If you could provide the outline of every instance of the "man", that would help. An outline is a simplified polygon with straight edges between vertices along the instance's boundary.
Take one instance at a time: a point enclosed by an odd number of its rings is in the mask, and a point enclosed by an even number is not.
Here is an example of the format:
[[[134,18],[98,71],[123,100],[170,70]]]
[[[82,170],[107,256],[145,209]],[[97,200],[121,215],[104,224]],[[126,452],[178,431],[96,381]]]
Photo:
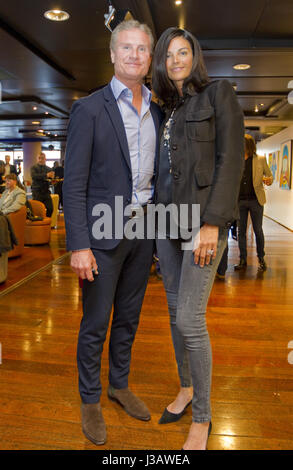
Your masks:
[[[16,211],[20,209],[26,202],[26,194],[24,190],[20,189],[17,185],[17,178],[16,174],[13,173],[6,175],[6,181],[5,179],[6,188],[2,195],[0,199],[0,211],[5,215]]]
[[[98,203],[111,208],[112,222],[121,216],[120,212],[115,209],[115,196],[123,197],[122,216],[125,207],[131,204],[133,209],[132,213],[144,217],[145,210],[153,195],[153,179],[158,130],[162,114],[157,105],[151,102],[151,93],[141,82],[149,70],[153,40],[151,32],[147,26],[134,21],[120,23],[112,34],[110,48],[115,73],[110,84],[103,89],[77,101],[72,108],[69,126],[65,163],[65,174],[63,194],[68,249],[72,250],[71,265],[76,274],[83,279],[83,316],[80,328],[77,353],[79,376],[79,387],[81,398],[82,429],[86,437],[98,446],[106,441],[106,429],[100,405],[101,388],[100,377],[101,355],[108,327],[112,305],[114,307],[109,346],[109,380],[108,397],[121,405],[128,414],[135,418],[146,421],[150,419],[150,414],[145,404],[129,390],[128,381],[132,345],[138,325],[140,312],[152,260],[153,240],[120,238],[100,239],[95,235],[96,208]],[[123,215],[123,224],[131,219]],[[136,209],[139,205],[146,208],[140,212]]]
[[[262,226],[264,205],[266,200],[263,184],[271,185],[273,181],[273,177],[265,157],[257,156],[255,142],[252,136],[245,134],[245,166],[243,176],[241,181],[239,197],[239,210],[240,216],[238,234],[238,241],[240,253],[240,260],[239,264],[234,266],[234,270],[244,270],[247,266],[247,242],[246,238],[248,214],[250,213],[254,232],[255,233],[257,253],[259,262],[258,271],[263,272],[267,270],[267,266],[264,258],[265,254],[264,249],[264,236]]]
[[[7,176],[8,174],[12,174],[12,173],[16,175],[18,174],[16,170],[16,169],[15,165],[10,164],[10,157],[9,155],[5,155],[5,171],[4,176]]]
[[[46,207],[48,217],[51,217],[53,210],[53,206],[51,196],[49,189],[49,183],[48,178],[54,178],[54,172],[50,167],[46,166],[46,155],[41,152],[37,158],[37,164],[31,167],[32,187],[32,195],[33,199],[44,203]]]

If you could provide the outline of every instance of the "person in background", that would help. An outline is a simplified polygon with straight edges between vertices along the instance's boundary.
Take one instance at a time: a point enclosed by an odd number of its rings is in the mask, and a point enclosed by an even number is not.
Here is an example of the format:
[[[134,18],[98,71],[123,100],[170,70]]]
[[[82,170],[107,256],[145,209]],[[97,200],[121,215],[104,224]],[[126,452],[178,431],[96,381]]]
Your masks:
[[[41,202],[45,204],[47,212],[47,216],[50,218],[53,212],[53,207],[51,195],[49,188],[49,179],[55,177],[54,172],[50,167],[46,166],[46,155],[41,152],[37,158],[37,164],[33,165],[31,168],[32,186],[31,184],[32,194],[32,198]]]
[[[0,211],[5,215],[18,210],[25,205],[26,201],[26,194],[24,190],[17,186],[17,178],[16,174],[12,173],[7,175],[5,179],[6,189],[3,193],[0,199]]]
[[[216,279],[223,281],[225,280],[225,276],[228,266],[228,255],[229,247],[227,242],[227,245],[224,251],[216,272]],[[230,229],[231,237],[235,240],[237,241],[237,220],[235,220],[231,225]],[[229,239],[229,235],[228,233],[228,237]]]
[[[238,242],[240,254],[240,260],[239,264],[234,266],[235,271],[244,270],[247,266],[247,226],[248,214],[250,214],[254,233],[256,240],[256,247],[259,265],[257,271],[262,272],[267,271],[267,265],[264,258],[265,254],[264,248],[265,243],[262,225],[263,221],[263,211],[266,200],[264,188],[264,184],[270,186],[273,181],[273,177],[265,157],[256,155],[256,145],[252,136],[245,134],[245,167],[240,186],[239,201],[239,215],[240,217],[238,227]]]
[[[5,155],[5,171],[4,176],[5,176],[12,173],[16,175],[18,174],[15,165],[11,164],[10,163],[10,157],[9,155]]]
[[[228,229],[236,216],[238,196],[244,158],[243,138],[244,134],[243,114],[231,84],[225,80],[210,82],[198,41],[188,31],[176,28],[169,28],[161,36],[156,47],[153,60],[153,87],[156,94],[165,104],[167,112],[161,135],[159,162],[157,166],[155,202],[166,205],[175,204],[179,210],[181,204],[188,204],[190,214],[193,204],[200,204],[200,230],[192,249],[183,249],[182,240],[174,238],[157,239],[157,251],[166,292],[170,316],[171,330],[181,388],[175,399],[165,409],[159,423],[164,424],[178,421],[192,402],[192,422],[188,436],[183,445],[184,450],[205,450],[211,427],[211,413],[210,400],[212,360],[210,342],[205,320],[206,308],[218,265],[226,246]],[[193,227],[190,221],[188,229]]]
[[[64,169],[64,159],[61,164],[60,166],[59,163],[60,162],[54,162],[59,164],[55,167],[54,171],[55,173],[55,177],[57,180],[55,184],[54,190],[55,194],[58,194],[59,196],[59,208],[62,208],[63,206],[63,189]]]
[[[5,176],[4,178],[5,170],[5,165],[4,161],[0,160],[0,194],[5,191]]]

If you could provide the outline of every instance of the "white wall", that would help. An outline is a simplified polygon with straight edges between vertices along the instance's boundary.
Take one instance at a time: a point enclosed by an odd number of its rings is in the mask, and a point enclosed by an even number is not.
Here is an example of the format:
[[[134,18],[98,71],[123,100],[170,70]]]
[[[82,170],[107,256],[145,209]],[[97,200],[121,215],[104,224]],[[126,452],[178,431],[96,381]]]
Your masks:
[[[265,214],[291,230],[293,230],[293,185],[291,185],[291,190],[280,189],[278,180],[275,180],[271,186],[265,186],[266,192],[266,197],[267,201],[265,205],[264,212]],[[280,132],[264,140],[257,145],[257,152],[260,156],[266,154],[267,162],[269,153],[280,150],[282,143],[289,139],[293,139],[293,125]],[[279,157],[279,165],[281,165],[281,154]]]

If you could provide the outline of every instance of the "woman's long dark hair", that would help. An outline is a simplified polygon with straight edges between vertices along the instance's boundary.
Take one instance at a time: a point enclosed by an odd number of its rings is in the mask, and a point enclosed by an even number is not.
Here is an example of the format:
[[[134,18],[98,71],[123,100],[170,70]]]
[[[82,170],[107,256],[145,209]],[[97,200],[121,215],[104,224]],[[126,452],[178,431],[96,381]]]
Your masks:
[[[158,98],[163,101],[167,107],[172,107],[178,102],[179,98],[178,92],[173,82],[169,79],[166,67],[167,52],[171,41],[177,37],[182,37],[188,41],[191,47],[193,54],[193,63],[190,75],[184,80],[183,87],[183,95],[185,95],[187,91],[198,91],[210,81],[208,76],[200,46],[197,40],[192,34],[185,30],[174,27],[170,27],[162,34],[157,43],[153,57],[152,70],[152,87]]]

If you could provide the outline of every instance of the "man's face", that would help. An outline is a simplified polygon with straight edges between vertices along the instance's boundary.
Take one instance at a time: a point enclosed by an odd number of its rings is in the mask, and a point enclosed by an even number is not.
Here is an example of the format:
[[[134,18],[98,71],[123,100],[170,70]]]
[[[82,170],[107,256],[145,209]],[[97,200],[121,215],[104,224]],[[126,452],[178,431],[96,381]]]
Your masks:
[[[115,46],[115,50],[111,50],[111,58],[114,68],[116,78],[126,85],[128,82],[135,83],[140,83],[147,73],[151,62],[150,45],[150,40],[149,35],[139,29],[133,29],[128,31],[122,31],[118,34]]]
[[[37,163],[40,165],[45,165],[46,161],[46,158],[44,154],[40,154],[37,159]]]
[[[7,155],[6,154],[5,159],[6,164],[9,164],[10,162],[10,157],[11,156]]]

